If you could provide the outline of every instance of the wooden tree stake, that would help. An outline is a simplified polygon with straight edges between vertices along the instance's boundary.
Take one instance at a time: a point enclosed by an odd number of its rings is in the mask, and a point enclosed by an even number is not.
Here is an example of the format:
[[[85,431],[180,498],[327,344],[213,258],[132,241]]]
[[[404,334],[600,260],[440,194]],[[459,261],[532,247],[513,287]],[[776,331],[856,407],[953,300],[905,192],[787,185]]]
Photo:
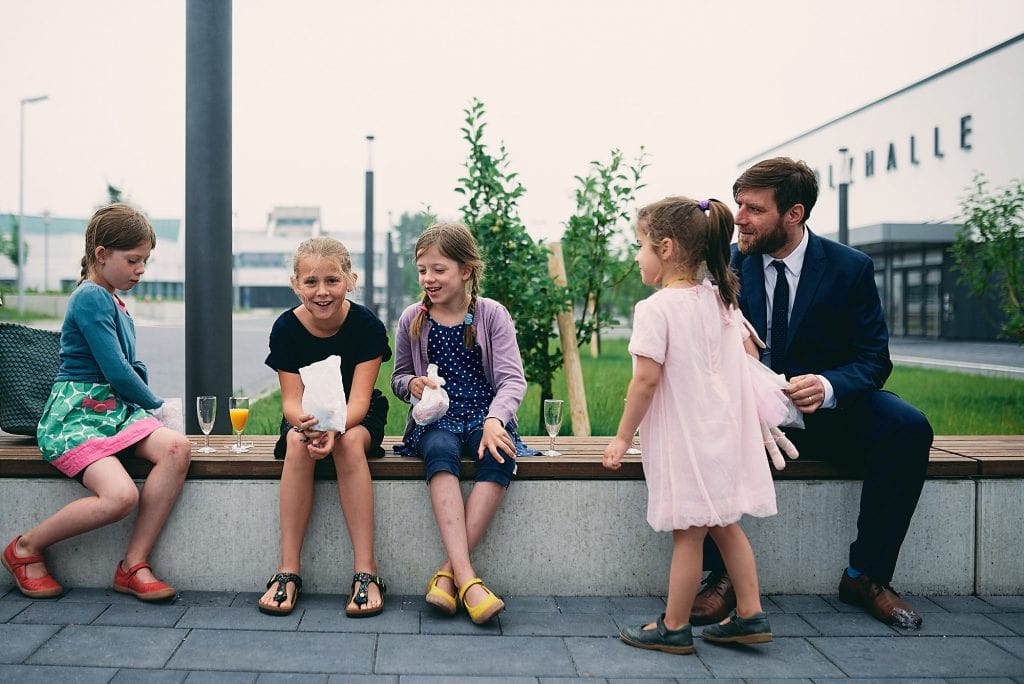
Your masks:
[[[560,336],[574,436],[590,436],[591,433],[579,352],[577,344],[573,312],[570,306],[568,311],[559,312],[556,316]],[[561,243],[551,243],[549,247],[549,273],[557,286],[564,288],[567,284],[567,279]]]

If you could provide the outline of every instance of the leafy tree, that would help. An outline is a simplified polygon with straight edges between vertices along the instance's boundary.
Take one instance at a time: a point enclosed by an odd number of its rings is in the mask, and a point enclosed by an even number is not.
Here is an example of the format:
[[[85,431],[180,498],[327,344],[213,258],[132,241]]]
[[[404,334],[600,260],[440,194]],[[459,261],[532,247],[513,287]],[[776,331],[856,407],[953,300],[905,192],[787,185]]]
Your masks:
[[[563,250],[567,272],[572,275],[568,285],[578,317],[576,324],[578,343],[583,344],[600,331],[617,323],[611,309],[603,300],[608,292],[624,281],[634,268],[633,256],[629,234],[630,206],[634,201],[636,192],[645,186],[639,181],[647,165],[643,147],[634,163],[625,164],[621,150],[612,149],[609,162],[592,161],[587,176],[575,176],[579,186],[576,192],[576,210],[567,222],[563,240]]]
[[[478,242],[486,267],[486,276],[481,285],[482,293],[503,303],[509,310],[515,322],[527,380],[539,385],[538,430],[543,421],[542,414],[543,399],[552,397],[552,376],[562,363],[561,351],[551,349],[554,315],[567,307],[568,292],[554,285],[548,271],[548,252],[542,243],[536,242],[529,236],[519,215],[518,200],[525,191],[516,173],[509,170],[508,152],[502,143],[496,156],[491,154],[483,141],[485,106],[475,97],[465,112],[465,127],[460,129],[471,150],[465,163],[466,175],[460,179],[456,191],[465,196],[465,204],[460,208],[463,220]]]
[[[11,216],[9,220],[9,233],[0,232],[0,255],[7,257],[14,266],[18,267],[18,244],[21,238],[20,233],[20,227],[17,218]],[[29,254],[29,245],[25,241],[22,245],[22,251],[26,262]]]
[[[107,184],[108,204],[126,202],[127,200],[123,189],[119,188],[108,182]]]
[[[637,302],[650,296],[656,289],[643,283],[635,262],[634,249],[629,249],[630,255],[627,261],[621,263],[617,266],[626,272],[625,277],[615,285],[611,287],[602,299],[602,306],[606,308],[610,315],[615,318],[631,319],[634,308]]]
[[[1024,184],[1015,179],[1006,187],[991,193],[987,188],[989,182],[983,174],[976,174],[965,198],[961,199],[961,213],[963,224],[950,251],[956,260],[961,279],[977,296],[996,291],[1001,300],[1001,305],[1007,319],[1001,330],[1003,335],[1024,344]]]

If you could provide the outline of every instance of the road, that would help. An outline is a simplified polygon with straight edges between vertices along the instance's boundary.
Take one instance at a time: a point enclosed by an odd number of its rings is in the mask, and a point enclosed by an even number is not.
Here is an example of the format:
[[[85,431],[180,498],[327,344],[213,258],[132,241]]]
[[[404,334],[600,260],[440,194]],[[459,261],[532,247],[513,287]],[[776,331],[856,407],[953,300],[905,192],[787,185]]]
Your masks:
[[[264,364],[268,349],[269,332],[277,314],[261,314],[257,315],[236,315],[233,320],[232,343],[232,388],[234,392],[255,398],[277,388],[277,374]],[[136,321],[138,355],[147,365],[150,375],[150,386],[159,397],[185,397],[185,339],[183,322],[156,323],[143,321]]]

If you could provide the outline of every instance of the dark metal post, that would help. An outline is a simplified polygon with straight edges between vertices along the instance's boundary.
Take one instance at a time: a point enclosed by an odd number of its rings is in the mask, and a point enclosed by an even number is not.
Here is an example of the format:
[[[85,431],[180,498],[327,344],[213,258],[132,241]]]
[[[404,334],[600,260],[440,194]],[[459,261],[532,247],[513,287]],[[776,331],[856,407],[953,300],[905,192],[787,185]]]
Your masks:
[[[194,398],[199,395],[217,395],[218,409],[214,433],[229,434],[228,399],[232,393],[232,194],[231,143],[232,73],[231,54],[232,32],[232,0],[186,0],[186,62],[185,273],[185,385],[184,410],[187,433],[199,433]]]
[[[374,185],[374,174],[372,166],[372,147],[374,135],[366,135],[368,151],[367,169],[365,175],[365,238],[364,271],[365,293],[364,304],[372,311],[376,312],[374,301],[374,238],[373,215]]]
[[[394,261],[395,257],[392,242],[392,235],[390,231],[386,235],[386,240],[385,271],[387,275],[386,290],[387,294],[386,299],[386,321],[389,328],[396,322],[396,307],[397,295],[396,290]]]
[[[848,156],[848,149],[844,147],[839,149],[841,157],[840,166],[838,192],[838,232],[837,236],[839,244],[849,245],[848,213],[848,189],[850,181],[850,164]]]

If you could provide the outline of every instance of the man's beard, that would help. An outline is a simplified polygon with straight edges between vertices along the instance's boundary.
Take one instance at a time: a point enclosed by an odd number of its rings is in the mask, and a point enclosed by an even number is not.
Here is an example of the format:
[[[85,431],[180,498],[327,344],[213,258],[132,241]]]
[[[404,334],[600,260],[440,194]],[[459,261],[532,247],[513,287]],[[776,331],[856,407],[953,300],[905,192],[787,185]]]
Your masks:
[[[788,236],[780,218],[770,230],[759,235],[746,237],[740,232],[738,242],[739,251],[746,255],[757,255],[774,253],[786,245]]]

